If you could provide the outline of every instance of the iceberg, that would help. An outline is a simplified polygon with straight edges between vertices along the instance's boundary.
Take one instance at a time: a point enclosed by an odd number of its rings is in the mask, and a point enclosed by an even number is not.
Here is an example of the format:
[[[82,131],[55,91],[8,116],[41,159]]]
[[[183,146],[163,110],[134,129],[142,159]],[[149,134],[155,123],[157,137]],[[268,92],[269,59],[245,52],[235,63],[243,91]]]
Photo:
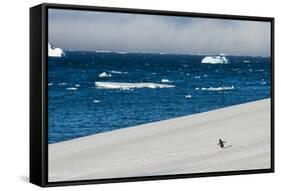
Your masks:
[[[99,74],[99,77],[111,77],[111,74],[109,73],[103,72]]]
[[[172,85],[161,84],[153,83],[128,83],[110,82],[95,82],[95,86],[98,88],[105,89],[115,89],[128,90],[136,88],[149,88],[153,89],[160,88],[172,88],[176,86]]]
[[[226,56],[222,54],[218,56],[207,56],[202,59],[201,63],[210,64],[225,64],[229,63],[229,60],[225,57]]]
[[[99,53],[111,53],[113,51],[101,50],[97,50],[94,52]]]
[[[170,79],[162,79],[161,81],[162,83],[169,82],[174,82],[169,80]]]
[[[117,51],[114,53],[121,54],[128,54],[128,52],[121,51]]]
[[[61,48],[57,48],[53,47],[49,42],[48,44],[48,56],[51,57],[62,57],[64,54],[63,50]]]

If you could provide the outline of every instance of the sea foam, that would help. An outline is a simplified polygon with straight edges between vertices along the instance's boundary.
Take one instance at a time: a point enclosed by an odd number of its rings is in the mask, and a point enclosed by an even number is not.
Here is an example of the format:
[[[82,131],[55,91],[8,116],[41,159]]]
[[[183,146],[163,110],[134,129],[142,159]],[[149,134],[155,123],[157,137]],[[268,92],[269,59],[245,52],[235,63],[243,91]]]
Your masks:
[[[128,90],[138,88],[149,88],[153,89],[160,88],[172,88],[176,86],[172,85],[161,84],[153,83],[128,83],[110,82],[95,82],[95,86],[98,88],[105,89],[115,89]]]

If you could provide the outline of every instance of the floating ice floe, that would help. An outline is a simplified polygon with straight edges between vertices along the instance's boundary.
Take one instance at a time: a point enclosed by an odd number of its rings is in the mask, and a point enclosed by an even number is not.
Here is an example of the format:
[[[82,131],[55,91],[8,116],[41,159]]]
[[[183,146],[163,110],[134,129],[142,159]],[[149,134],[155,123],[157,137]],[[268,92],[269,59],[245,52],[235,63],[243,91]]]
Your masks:
[[[234,86],[223,86],[221,87],[210,87],[208,88],[202,87],[201,90],[214,91],[230,90],[234,89]]]
[[[75,90],[79,89],[75,87],[70,87],[65,89],[70,90],[72,91]]]
[[[99,74],[99,77],[109,77],[113,76],[109,73],[103,72]]]
[[[62,86],[68,84],[64,82],[61,83],[58,83],[59,86]]]
[[[61,48],[57,48],[53,47],[49,42],[48,44],[48,56],[51,57],[62,57],[64,54],[63,50]]]
[[[128,54],[128,52],[121,51],[117,51],[114,53],[121,54]]]
[[[153,83],[128,83],[110,82],[95,82],[95,86],[98,88],[105,89],[115,89],[128,90],[138,88],[149,88],[153,89],[160,88],[172,88],[176,86],[172,85],[161,84]]]
[[[191,98],[193,97],[189,94],[190,95],[185,95],[185,98]]]
[[[112,70],[114,71],[110,71],[110,73],[119,74],[127,74],[127,72],[116,71]]]
[[[48,86],[52,86],[54,84],[52,83],[48,83]]]
[[[100,103],[100,100],[93,100],[94,103]]]
[[[207,56],[202,59],[201,63],[210,64],[225,64],[229,63],[229,60],[224,56],[226,55],[222,54],[218,56]]]
[[[170,79],[162,79],[161,81],[162,83],[169,82],[174,82],[169,80]]]
[[[111,53],[113,51],[101,50],[97,50],[94,52],[99,53]]]
[[[244,63],[250,63],[250,60],[243,60]]]
[[[75,87],[80,87],[80,84],[75,84]]]

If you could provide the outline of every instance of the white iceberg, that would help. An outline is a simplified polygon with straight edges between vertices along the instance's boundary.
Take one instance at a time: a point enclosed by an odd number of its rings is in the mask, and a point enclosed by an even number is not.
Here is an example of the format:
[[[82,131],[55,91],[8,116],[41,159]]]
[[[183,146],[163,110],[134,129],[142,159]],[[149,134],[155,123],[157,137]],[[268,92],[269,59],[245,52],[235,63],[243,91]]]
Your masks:
[[[53,47],[49,42],[48,44],[48,56],[51,57],[62,57],[64,54],[63,50],[61,48],[57,48]]]
[[[103,72],[99,74],[99,77],[111,77],[111,74],[109,73]]]
[[[128,54],[128,52],[121,51],[117,51],[114,53],[121,54]]]
[[[160,88],[172,88],[176,86],[172,85],[161,84],[153,83],[128,83],[110,82],[95,82],[95,86],[98,88],[105,89],[115,89],[128,90],[136,88],[153,88],[151,89]]]
[[[170,79],[162,79],[161,81],[162,83],[169,82],[174,82],[169,80]]]
[[[207,56],[202,59],[201,63],[210,64],[225,64],[229,63],[229,60],[225,57],[226,56],[222,54],[218,56]]]
[[[99,53],[111,53],[113,51],[101,50],[97,50],[94,52]]]

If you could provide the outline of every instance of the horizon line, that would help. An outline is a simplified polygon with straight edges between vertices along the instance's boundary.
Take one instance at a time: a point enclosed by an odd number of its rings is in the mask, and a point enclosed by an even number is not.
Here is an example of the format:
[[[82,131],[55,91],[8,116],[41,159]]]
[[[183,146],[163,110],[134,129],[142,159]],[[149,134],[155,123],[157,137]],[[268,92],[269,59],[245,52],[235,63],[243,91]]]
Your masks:
[[[169,55],[187,55],[210,56],[219,56],[217,55],[229,56],[252,57],[257,57],[270,58],[271,56],[272,55],[267,56],[261,55],[244,55],[236,54],[220,53],[214,54],[216,53],[176,53],[158,52],[151,52],[131,51],[107,50],[91,50],[73,49],[63,49],[61,50],[66,51],[75,52],[73,51],[82,52],[87,52],[104,53],[108,53],[125,54],[152,54]]]

